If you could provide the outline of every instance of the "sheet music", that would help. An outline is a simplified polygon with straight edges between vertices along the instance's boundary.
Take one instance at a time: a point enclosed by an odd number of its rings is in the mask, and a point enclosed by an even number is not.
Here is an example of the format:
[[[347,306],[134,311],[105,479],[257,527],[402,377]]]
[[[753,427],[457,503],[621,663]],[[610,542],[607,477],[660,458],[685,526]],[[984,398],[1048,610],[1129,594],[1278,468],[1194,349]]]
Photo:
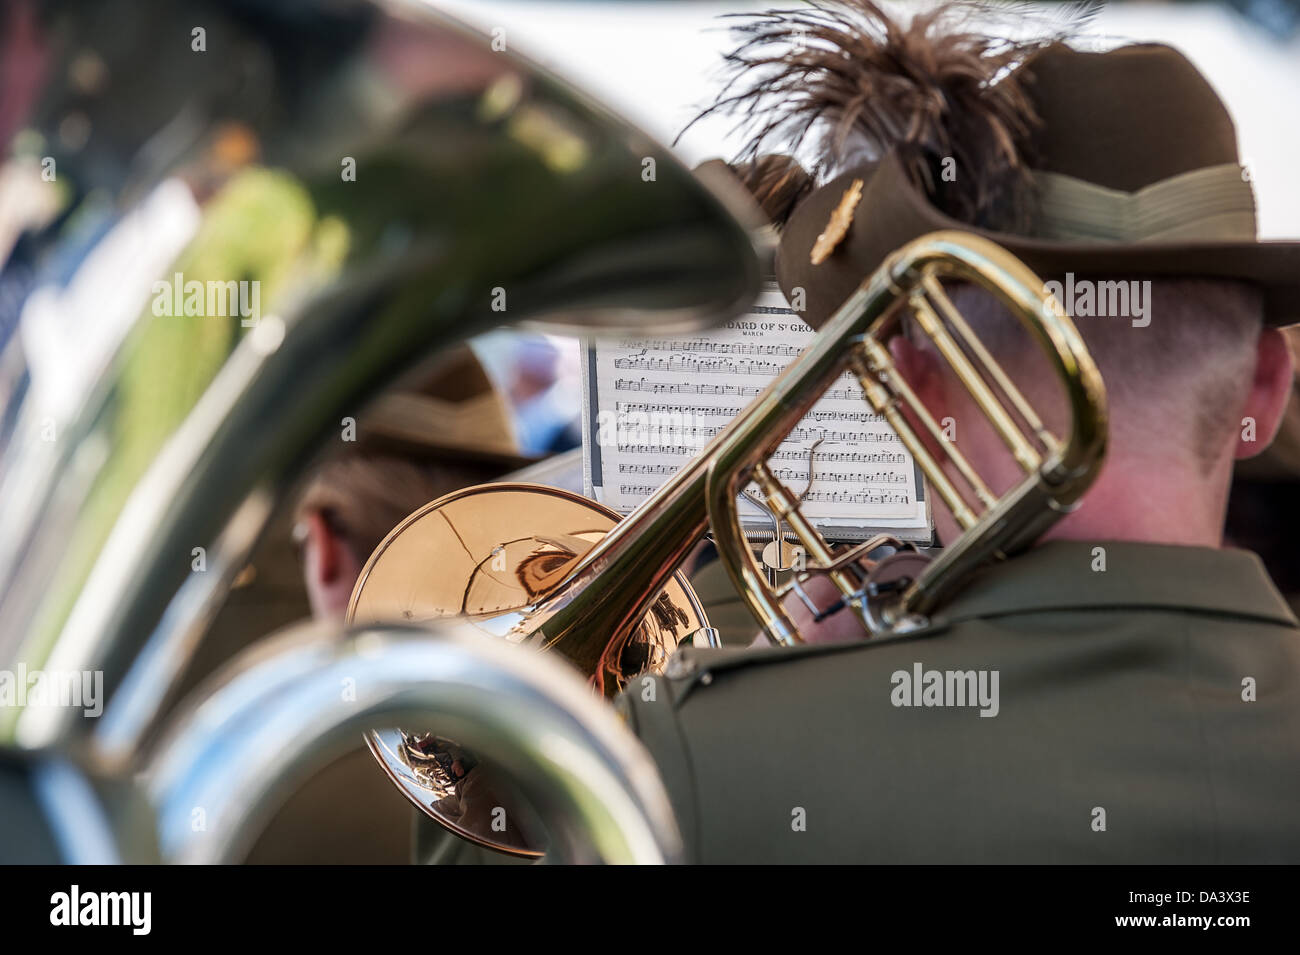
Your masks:
[[[686,464],[800,353],[816,334],[787,306],[778,288],[766,288],[749,314],[716,329],[690,336],[591,341],[585,347],[584,459],[589,494],[625,515]],[[804,500],[804,512],[831,539],[856,540],[882,529],[910,539],[929,539],[930,525],[923,484],[913,460],[886,423],[867,406],[856,380],[846,374],[824,395],[768,461],[771,472],[797,494],[808,486],[809,451],[813,449],[815,479]],[[771,519],[746,501],[740,508],[747,531],[771,531]]]

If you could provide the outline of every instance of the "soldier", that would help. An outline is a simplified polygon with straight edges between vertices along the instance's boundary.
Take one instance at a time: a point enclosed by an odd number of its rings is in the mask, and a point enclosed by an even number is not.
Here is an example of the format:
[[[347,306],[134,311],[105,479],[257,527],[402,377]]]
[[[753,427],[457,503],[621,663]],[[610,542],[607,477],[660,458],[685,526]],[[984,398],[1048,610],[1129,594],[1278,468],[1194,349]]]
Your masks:
[[[294,536],[300,548],[303,582],[315,618],[342,620],[358,577],[368,557],[395,525],[417,508],[449,492],[499,477],[536,460],[518,453],[505,402],[470,349],[463,345],[444,357],[412,387],[397,389],[380,399],[368,417],[359,422],[355,439],[317,469],[296,502]],[[406,830],[414,832],[413,859],[428,863],[493,864],[515,861],[458,839],[416,811],[412,827],[405,807],[364,747],[359,747],[330,766],[332,786],[303,788],[277,817],[277,825],[251,855],[252,861],[296,859],[311,841],[308,834],[327,828],[333,832],[330,851],[355,860],[396,862],[389,845],[404,843]],[[340,789],[352,794],[353,811],[341,817],[334,796]]]
[[[366,560],[397,523],[419,507],[451,491],[493,479],[537,460],[518,453],[504,398],[495,388],[472,351],[462,345],[443,358],[413,387],[396,389],[382,398],[368,418],[341,436],[340,451],[317,468],[296,503],[294,537],[301,550],[304,585],[315,617],[343,620],[355,583]]]
[[[247,608],[255,607],[260,616],[279,611],[277,595],[293,593],[293,610],[302,602],[297,593],[304,590],[314,618],[343,620],[360,568],[393,526],[418,507],[453,490],[492,479],[532,461],[516,453],[506,405],[470,349],[463,346],[451,351],[414,381],[395,387],[341,434],[335,452],[316,467],[298,497],[292,514],[301,567],[294,567],[286,542],[269,539],[252,564],[259,570],[251,586],[236,591],[235,602],[245,610],[220,617],[186,681],[192,686],[246,645],[249,633]],[[339,861],[392,864],[410,858],[411,811],[358,740],[358,746],[334,760],[309,784],[292,793],[249,853],[249,862],[260,863]],[[420,815],[415,824],[416,857],[471,862],[500,858],[455,838]],[[338,792],[350,794],[341,810]],[[301,578],[297,587],[288,582],[294,573]],[[321,841],[318,833],[328,830],[331,838]]]
[[[751,87],[733,86],[726,104],[759,117],[763,127],[738,169],[766,210],[785,209],[776,273],[786,294],[805,289],[810,324],[822,323],[893,248],[935,229],[963,229],[991,237],[1059,289],[1106,381],[1112,415],[1108,461],[1080,507],[1031,549],[983,569],[917,633],[867,642],[845,610],[816,627],[802,617],[811,644],[794,650],[684,651],[670,677],[620,698],[620,708],[654,757],[668,786],[692,862],[1300,862],[1300,628],[1254,554],[1222,547],[1225,500],[1234,462],[1264,450],[1275,432],[1291,386],[1291,359],[1278,327],[1300,321],[1300,244],[1257,241],[1252,187],[1240,164],[1232,119],[1204,77],[1176,50],[1155,43],[1082,53],[1061,40],[1013,44],[979,33],[951,9],[919,16],[905,27],[858,1],[754,20],[733,63],[763,65]],[[897,362],[937,419],[953,418],[959,445],[994,485],[1009,483],[1003,447],[930,347],[909,335],[890,343]],[[958,287],[954,299],[998,360],[1051,421],[1053,385],[1008,313],[979,293]],[[813,175],[757,154],[771,136],[812,129],[816,118],[832,129]],[[855,179],[864,185],[847,233],[818,265],[811,251]],[[1127,307],[1098,309],[1098,294],[1131,293]],[[951,542],[957,530],[947,514],[935,512],[938,536]]]

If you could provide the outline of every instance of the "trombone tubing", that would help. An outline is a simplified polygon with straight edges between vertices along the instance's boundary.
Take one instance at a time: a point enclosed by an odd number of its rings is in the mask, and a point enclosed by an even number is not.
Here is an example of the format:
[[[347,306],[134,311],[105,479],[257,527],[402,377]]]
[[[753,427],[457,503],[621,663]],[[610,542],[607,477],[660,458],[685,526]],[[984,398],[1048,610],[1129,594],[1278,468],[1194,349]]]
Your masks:
[[[850,345],[897,303],[895,271],[886,264],[860,286],[820,331],[812,343],[705,451],[709,459],[707,506],[716,546],[737,591],[774,641],[785,646],[802,642],[795,624],[767,584],[743,536],[739,531],[738,495],[756,467],[767,459],[822,395],[829,384],[849,369],[855,353]],[[915,242],[905,249],[921,251]]]
[[[898,330],[897,311],[935,273],[973,281],[995,294],[1013,312],[1044,351],[1054,372],[1062,380],[1070,413],[1069,431],[1032,477],[1052,505],[1073,503],[1095,476],[1106,443],[1105,393],[1100,376],[1071,320],[1052,306],[1041,281],[1019,260],[985,238],[947,230],[918,238],[893,253],[835,312],[806,351],[710,445],[707,502],[717,548],[740,595],[777,643],[792,644],[800,641],[796,627],[771,590],[741,534],[727,532],[738,525],[737,496],[756,466],[768,457],[837,376],[861,360],[852,344],[862,336],[881,345]],[[953,558],[982,556],[999,541],[1041,529],[1055,517],[1028,519],[1028,493],[990,508],[942,557]],[[945,594],[971,564],[962,560],[937,560],[903,595],[904,602]],[[902,602],[891,616],[896,620],[910,608]],[[1003,528],[997,518],[1012,514],[1017,518]]]
[[[838,376],[849,370],[857,353],[854,343],[867,334],[883,342],[896,310],[923,279],[926,266],[977,282],[995,292],[1023,320],[1065,382],[1073,424],[1060,453],[1048,459],[1054,481],[1088,474],[1105,439],[1104,393],[1099,376],[1069,319],[1057,314],[1044,297],[1042,283],[1018,260],[987,239],[955,230],[924,235],[896,251],[844,302],[801,355],[688,464],[582,557],[539,606],[547,614],[538,628],[546,645],[557,645],[579,665],[597,660],[605,647],[635,627],[658,592],[702,534],[712,526],[717,548],[739,593],[776,643],[798,643],[797,628],[773,595],[739,528],[737,498],[757,465],[766,460]]]

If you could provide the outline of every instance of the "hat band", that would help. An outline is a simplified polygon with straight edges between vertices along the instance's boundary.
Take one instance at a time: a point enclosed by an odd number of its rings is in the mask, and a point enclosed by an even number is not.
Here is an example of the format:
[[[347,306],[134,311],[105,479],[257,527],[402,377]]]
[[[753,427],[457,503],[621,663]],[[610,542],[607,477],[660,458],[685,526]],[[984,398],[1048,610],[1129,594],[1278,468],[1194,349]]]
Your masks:
[[[1209,241],[1256,241],[1257,234],[1255,195],[1242,167],[1234,162],[1195,170],[1174,176],[1132,192],[1112,189],[1059,173],[1035,170],[1034,177],[1038,192],[1038,219],[1035,232],[1038,237],[1066,241],[1123,242],[1127,243],[1194,240]]]

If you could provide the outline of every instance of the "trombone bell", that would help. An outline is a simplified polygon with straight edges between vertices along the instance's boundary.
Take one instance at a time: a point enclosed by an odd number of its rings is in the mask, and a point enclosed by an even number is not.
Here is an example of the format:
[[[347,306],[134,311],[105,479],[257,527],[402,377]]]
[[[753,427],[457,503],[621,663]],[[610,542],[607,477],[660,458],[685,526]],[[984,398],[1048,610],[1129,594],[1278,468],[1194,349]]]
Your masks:
[[[547,643],[539,627],[555,609],[544,600],[584,554],[593,548],[618,521],[618,514],[580,495],[544,486],[505,483],[475,487],[451,493],[422,507],[394,528],[369,558],[355,586],[347,612],[348,623],[420,623],[451,617],[465,619],[469,631],[517,644],[551,650],[585,674],[598,693],[611,697],[640,674],[659,672],[682,643],[710,645],[717,641],[698,599],[681,573],[671,576],[637,626],[617,640],[587,630],[585,638]],[[491,764],[452,740],[430,733],[394,729],[369,733],[367,744],[388,775],[419,809],[468,841],[509,854],[534,857],[541,854],[522,818],[503,820],[491,810],[509,804],[508,781]]]

